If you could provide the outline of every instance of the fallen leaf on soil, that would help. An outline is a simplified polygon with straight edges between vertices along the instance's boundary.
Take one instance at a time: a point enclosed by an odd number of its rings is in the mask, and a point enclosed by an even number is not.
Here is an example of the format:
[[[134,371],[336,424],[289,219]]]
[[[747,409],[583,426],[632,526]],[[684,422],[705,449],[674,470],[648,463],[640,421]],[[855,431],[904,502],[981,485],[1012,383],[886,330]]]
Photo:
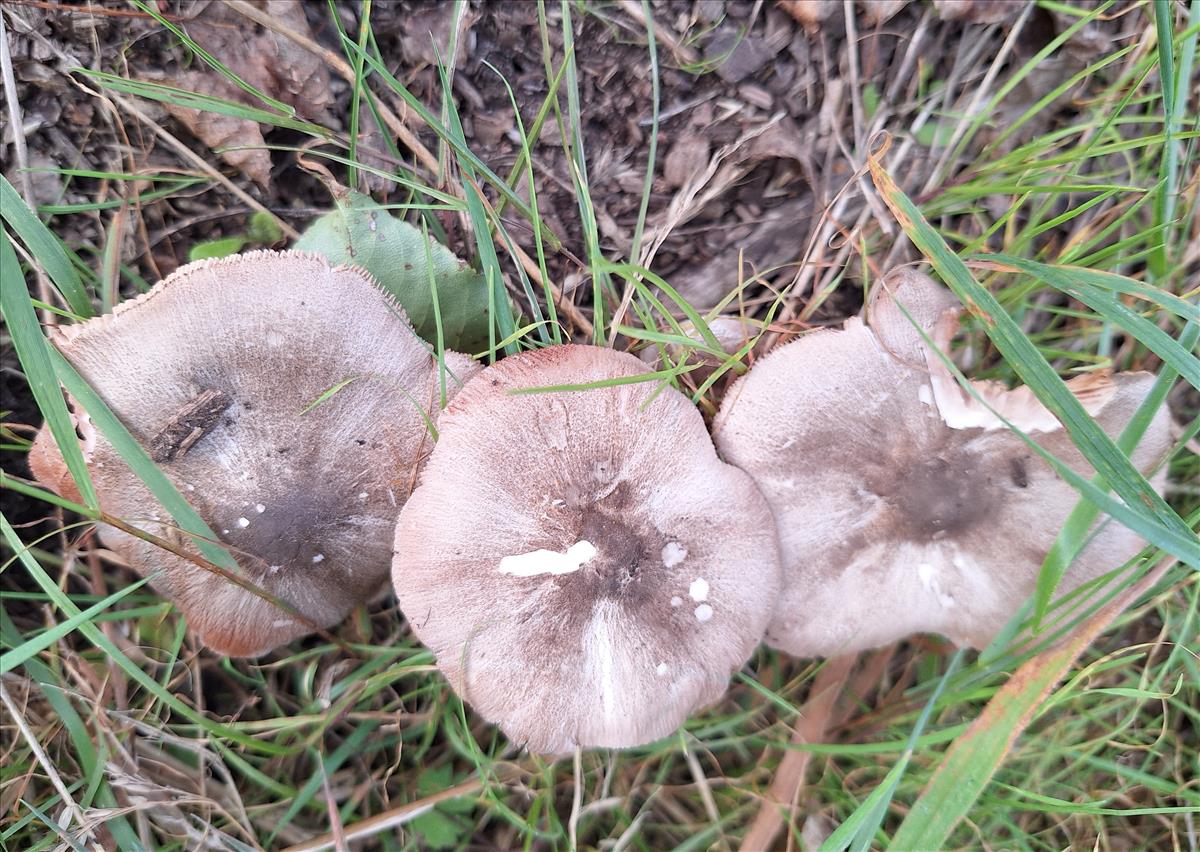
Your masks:
[[[405,55],[415,65],[423,63],[434,67],[439,61],[449,66],[448,53],[455,16],[455,3],[435,3],[411,11],[405,22],[404,30],[400,35],[401,46]],[[466,58],[466,39],[460,38],[457,43],[454,68],[462,68]],[[477,14],[468,11],[462,25],[464,32],[478,18]]]
[[[333,101],[328,70],[319,57],[276,32],[265,30],[251,34],[255,26],[239,13],[222,3],[208,2],[186,25],[189,35],[199,44],[223,62],[244,81],[269,96],[292,106],[301,116],[316,121],[324,120]],[[313,38],[302,3],[291,0],[266,0],[263,10],[285,28]],[[259,106],[253,99],[245,101]],[[240,87],[226,83],[241,92]],[[252,97],[242,92],[243,98]]]
[[[333,102],[328,71],[319,58],[280,34],[266,30],[250,34],[254,25],[223,3],[202,2],[186,25],[189,36],[208,52],[220,58],[235,75],[265,95],[292,106],[301,116],[316,121],[324,121]],[[211,149],[228,149],[218,152],[222,159],[265,189],[269,182],[271,161],[257,122],[166,103],[167,110]],[[215,71],[198,65],[167,82],[189,90],[261,108],[260,100]],[[291,0],[266,0],[264,10],[284,26],[311,38],[303,4]]]
[[[754,36],[745,36],[742,32],[731,27],[718,32],[707,45],[705,52],[705,59],[716,63],[716,74],[726,82],[737,83],[753,75],[770,63],[777,51],[762,38]]]
[[[696,133],[688,133],[681,137],[669,150],[663,164],[663,175],[669,187],[676,188],[683,186],[707,164],[709,156],[709,143],[705,137]]]
[[[833,14],[840,4],[837,0],[777,0],[777,4],[803,26],[808,33],[815,33],[819,28],[821,23]]]
[[[781,159],[791,159],[800,162],[807,162],[811,160],[810,152],[813,146],[812,139],[806,140],[801,130],[791,118],[786,117],[770,127],[763,133],[750,142],[747,152],[747,159],[754,161],[776,158]]]
[[[429,343],[437,341],[437,318],[440,314],[444,346],[471,354],[487,348],[490,319],[488,308],[488,289],[482,276],[440,243],[390,213],[367,196],[341,190],[336,209],[313,222],[295,244],[294,249],[324,254],[333,264],[354,264],[367,270],[404,309],[413,328]],[[436,283],[436,313],[431,285]]]
[[[942,20],[989,24],[1015,18],[1026,4],[1024,0],[934,0],[934,8]]]
[[[269,183],[271,161],[259,125],[253,121],[164,102],[167,111],[184,125],[198,139],[214,150],[229,165],[239,170],[260,187],[266,189]],[[211,73],[192,70],[181,75],[174,81],[179,87],[198,93],[228,99],[237,97],[227,82]]]

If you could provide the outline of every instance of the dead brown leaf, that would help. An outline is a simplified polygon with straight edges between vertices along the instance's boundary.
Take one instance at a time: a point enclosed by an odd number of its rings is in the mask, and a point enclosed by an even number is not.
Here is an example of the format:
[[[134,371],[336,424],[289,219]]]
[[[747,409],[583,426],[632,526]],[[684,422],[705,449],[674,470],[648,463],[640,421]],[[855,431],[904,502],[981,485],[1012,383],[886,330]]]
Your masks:
[[[663,174],[668,186],[675,188],[683,186],[705,167],[709,158],[710,148],[708,138],[701,133],[690,132],[683,135],[668,151],[663,164]]]
[[[292,106],[302,117],[315,121],[324,120],[333,101],[328,70],[319,57],[279,33],[269,30],[256,31],[243,16],[223,3],[208,2],[198,8],[198,12],[186,25],[188,33],[195,41],[223,62],[244,81],[269,96]],[[292,0],[266,0],[254,4],[286,28],[312,39],[303,3]],[[252,96],[244,93],[243,100]]]
[[[407,58],[417,66],[424,65],[434,66],[440,61],[449,65],[448,55],[455,15],[454,3],[436,3],[425,7],[417,7],[407,18],[404,31],[400,37],[401,45]],[[462,68],[466,58],[466,39],[460,38],[457,42],[454,68]],[[465,31],[479,16],[469,11],[462,21],[462,26]]]
[[[777,0],[778,5],[804,27],[807,32],[814,33],[820,28],[821,23],[832,15],[840,4],[837,0]]]
[[[858,6],[861,16],[869,26],[878,26],[885,23],[893,17],[907,4],[908,0],[860,0]]]
[[[319,57],[279,33],[265,29],[258,31],[227,4],[202,0],[188,9],[192,14],[185,26],[190,37],[211,54],[217,57],[239,78],[265,95],[293,107],[300,116],[320,123],[329,120],[328,108],[334,103],[328,71]],[[168,111],[209,147],[218,150],[222,159],[265,189],[269,182],[271,163],[259,125],[253,121],[167,104]],[[196,67],[168,81],[191,91],[261,107],[256,98],[212,69]],[[289,29],[312,38],[303,3],[292,0],[262,0],[254,5]]]
[[[271,161],[259,125],[255,122],[230,116],[185,107],[166,102],[166,110],[178,120],[198,139],[217,152],[222,160],[245,175],[261,188],[266,189],[269,184]],[[228,84],[222,79],[209,72],[192,70],[185,73],[172,82],[182,88],[198,93],[229,99],[231,95]]]
[[[944,20],[988,24],[1015,19],[1026,4],[1026,0],[934,0],[934,7],[940,18]]]

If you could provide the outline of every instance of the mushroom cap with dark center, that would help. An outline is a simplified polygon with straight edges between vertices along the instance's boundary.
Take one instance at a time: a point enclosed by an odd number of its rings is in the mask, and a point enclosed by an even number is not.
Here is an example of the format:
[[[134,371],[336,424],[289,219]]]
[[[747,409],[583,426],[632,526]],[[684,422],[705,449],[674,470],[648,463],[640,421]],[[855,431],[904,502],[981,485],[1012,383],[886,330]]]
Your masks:
[[[772,351],[728,392],[714,426],[714,439],[724,459],[750,473],[770,502],[778,523],[785,575],[780,605],[766,636],[768,643],[797,656],[827,656],[878,646],[917,632],[937,632],[975,648],[985,646],[1033,591],[1041,564],[1079,494],[985,406],[966,396],[912,323],[918,324],[942,350],[948,347],[959,309],[951,293],[922,274],[902,270],[885,277],[868,307],[867,322],[852,318],[842,330],[817,331]],[[1086,477],[1093,471],[1054,418],[1027,390],[977,382],[976,392],[1050,453]],[[1102,428],[1114,437],[1125,427],[1155,381],[1148,373],[1082,376],[1067,383]],[[1105,516],[1063,580],[1060,593],[1122,565],[1145,544],[1133,533]],[[1132,458],[1139,470],[1150,472],[1170,450],[1169,417],[1162,409]]]
[[[633,356],[596,347],[567,345],[509,357],[473,378],[443,414],[437,446],[398,524],[393,578],[402,610],[457,692],[515,741],[535,751],[557,753],[582,747],[627,747],[651,741],[675,730],[693,710],[717,700],[761,639],[779,586],[778,551],[771,511],[746,474],[719,461],[698,410],[678,391],[647,381],[581,390],[517,393],[520,389],[579,385],[644,375],[648,368]]]
[[[145,448],[233,554],[245,578],[324,628],[379,592],[387,580],[395,518],[416,481],[417,468],[434,446],[424,417],[437,418],[441,396],[438,365],[395,305],[361,269],[331,266],[324,258],[292,252],[258,252],[185,266],[144,295],[119,305],[112,314],[60,330],[54,342]],[[268,601],[169,552],[110,527],[100,527],[104,541],[178,605],[207,646],[233,656],[255,656],[312,630]],[[194,551],[194,547],[106,440],[93,434],[87,455],[102,507],[108,513]],[[66,487],[61,456],[45,429],[30,459],[40,480],[61,490]],[[477,367],[466,357],[447,352],[446,392],[451,395]]]

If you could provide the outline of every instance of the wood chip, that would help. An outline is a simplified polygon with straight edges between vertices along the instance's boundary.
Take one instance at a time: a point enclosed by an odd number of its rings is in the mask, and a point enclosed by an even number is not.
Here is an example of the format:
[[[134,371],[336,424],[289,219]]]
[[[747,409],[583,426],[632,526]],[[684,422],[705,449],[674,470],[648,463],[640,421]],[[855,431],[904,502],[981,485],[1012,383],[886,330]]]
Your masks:
[[[232,397],[221,391],[206,389],[191,401],[183,406],[161,430],[151,438],[148,448],[152,459],[157,463],[168,462],[181,458],[205,435],[214,429],[221,416],[232,404]]]

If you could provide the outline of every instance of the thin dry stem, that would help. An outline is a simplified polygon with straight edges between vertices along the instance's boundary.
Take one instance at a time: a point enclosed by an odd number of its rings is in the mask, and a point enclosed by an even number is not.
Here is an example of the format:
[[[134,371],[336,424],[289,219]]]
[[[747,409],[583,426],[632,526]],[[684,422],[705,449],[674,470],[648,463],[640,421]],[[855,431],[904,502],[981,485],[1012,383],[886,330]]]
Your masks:
[[[811,752],[789,748],[776,771],[775,777],[740,847],[740,852],[754,852],[770,848],[785,824],[785,811],[788,823],[795,819],[797,801],[811,757]],[[824,738],[838,698],[841,693],[856,659],[855,654],[831,658],[817,674],[809,697],[802,709],[791,739],[792,745],[819,742]]]

